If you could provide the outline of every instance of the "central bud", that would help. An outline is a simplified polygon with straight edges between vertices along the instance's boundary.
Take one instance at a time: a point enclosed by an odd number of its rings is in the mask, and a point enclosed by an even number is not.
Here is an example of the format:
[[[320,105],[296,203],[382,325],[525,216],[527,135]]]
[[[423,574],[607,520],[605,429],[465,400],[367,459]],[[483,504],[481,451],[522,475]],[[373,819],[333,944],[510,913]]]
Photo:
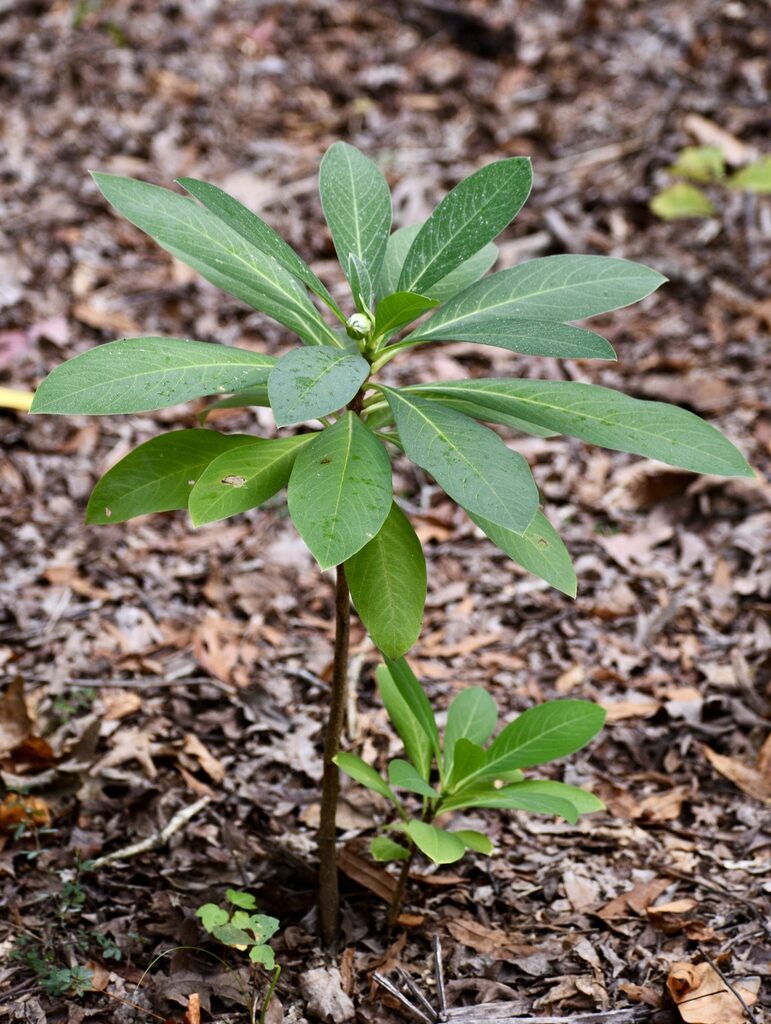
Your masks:
[[[371,335],[374,324],[372,317],[365,313],[355,313],[348,318],[346,322],[346,330],[349,337],[355,340],[367,340]]]

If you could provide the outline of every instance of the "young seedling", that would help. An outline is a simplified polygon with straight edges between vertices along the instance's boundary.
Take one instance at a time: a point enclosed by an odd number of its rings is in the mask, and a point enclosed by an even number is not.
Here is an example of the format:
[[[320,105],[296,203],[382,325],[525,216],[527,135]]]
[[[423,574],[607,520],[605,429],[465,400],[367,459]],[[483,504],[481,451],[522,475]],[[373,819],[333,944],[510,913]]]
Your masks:
[[[254,997],[250,1001],[252,1024],[257,1020],[262,1024],[281,973],[281,966],[276,964],[274,952],[268,942],[278,929],[280,922],[275,917],[254,913],[257,905],[254,896],[246,892],[228,889],[226,893],[226,906],[209,903],[199,907],[196,913],[207,933],[224,945],[242,951],[248,951],[248,957],[252,964],[261,966],[272,975],[266,995],[262,1002],[259,1018],[255,1015],[258,998],[258,986],[254,984]]]
[[[771,194],[771,156],[767,156],[728,174],[724,157],[720,149],[708,145],[682,148],[675,163],[667,169],[670,175],[680,180],[660,191],[649,201],[650,208],[661,220],[671,220],[710,217],[718,212],[710,192],[718,198],[727,189],[748,193]]]
[[[485,423],[536,436],[566,434],[613,449],[642,454],[692,471],[731,476],[753,476],[742,454],[715,429],[688,411],[589,384],[517,378],[440,381],[395,386],[383,373],[392,359],[439,341],[469,341],[539,357],[615,359],[607,340],[569,322],[612,311],[646,297],[666,279],[654,270],[618,258],[572,255],[548,256],[483,277],[497,258],[493,240],[515,217],[531,190],[530,160],[516,157],[489,163],[455,186],[425,222],[393,231],[389,187],[376,165],[353,147],[338,141],[325,153],[320,170],[321,203],[351,295],[344,309],[311,269],[270,226],[215,186],[186,177],[179,182],[192,198],[133,179],[95,173],[96,186],[118,211],[210,281],[278,321],[303,343],[280,358],[260,352],[182,338],[134,337],[100,345],[59,366],[41,383],[31,407],[34,413],[103,415],[147,412],[205,396],[229,396],[211,406],[267,406],[282,432],[276,439],[190,428],[160,434],[123,458],[97,484],[86,509],[88,523],[118,523],[142,514],[186,508],[197,527],[261,505],[286,486],[289,514],[322,570],[336,568],[335,655],[325,744],[319,841],[321,933],[328,946],[336,936],[338,915],[335,815],[340,775],[333,759],[339,751],[345,706],[350,598],[378,648],[391,659],[405,654],[420,633],[427,573],[420,541],[392,494],[391,457],[402,453],[433,477],[495,544],[521,565],[571,596],[577,583],[568,552],[542,511],[528,463]]]
[[[444,735],[440,734],[428,699],[405,659],[399,658],[377,668],[379,691],[391,722],[403,742],[406,757],[389,761],[386,779],[355,754],[343,752],[334,758],[338,766],[359,783],[385,797],[394,807],[397,817],[386,824],[383,832],[396,832],[397,840],[383,833],[371,841],[371,853],[379,861],[405,861],[388,915],[393,921],[399,913],[412,859],[417,849],[438,865],[457,861],[469,851],[490,855],[494,843],[482,832],[463,829],[452,831],[434,824],[435,820],[451,812],[471,808],[515,809],[560,816],[574,824],[580,815],[603,809],[604,803],[588,791],[552,780],[524,780],[522,769],[537,766],[571,754],[587,744],[602,728],[606,711],[586,700],[554,700],[532,707],[511,722],[486,746],[496,727],[498,714],[494,700],[484,688],[470,687],[459,692],[449,707]],[[396,794],[397,789],[423,798],[417,814]]]

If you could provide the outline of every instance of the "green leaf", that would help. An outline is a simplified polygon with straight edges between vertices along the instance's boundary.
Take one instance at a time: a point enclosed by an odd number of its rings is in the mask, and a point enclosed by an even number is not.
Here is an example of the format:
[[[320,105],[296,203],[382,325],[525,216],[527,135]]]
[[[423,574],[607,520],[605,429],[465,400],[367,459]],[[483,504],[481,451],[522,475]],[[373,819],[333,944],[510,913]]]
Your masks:
[[[656,194],[649,202],[650,208],[655,215],[665,221],[689,218],[708,217],[716,213],[714,205],[710,199],[699,187],[683,182],[679,182],[668,187]]]
[[[390,702],[386,700],[386,680],[390,680],[416,720],[421,730],[428,739],[432,753],[439,762],[441,755],[438,730],[431,705],[421,685],[404,657],[392,660],[386,655],[385,662],[386,672],[378,671],[378,680],[385,705],[397,729],[401,733],[397,722],[392,713]],[[420,767],[420,762],[409,749],[405,740],[405,748],[411,761]],[[424,776],[428,780],[428,773]]]
[[[283,238],[263,220],[238,201],[216,186],[193,178],[179,178],[178,182],[183,188],[197,199],[222,222],[235,231],[255,247],[270,256],[320,298],[343,320],[344,315],[328,290],[312,270]]]
[[[438,281],[425,291],[425,295],[442,303],[484,275],[494,263],[498,255],[497,247],[492,243],[488,243],[444,278]],[[377,295],[388,296],[397,291],[399,280],[406,256],[421,227],[420,223],[397,229],[389,238],[385,257],[376,288]]]
[[[213,403],[200,412],[197,418],[201,424],[205,423],[210,413],[220,409],[231,408],[246,408],[251,406],[270,407],[267,384],[262,384],[251,388],[245,389]]]
[[[405,347],[412,344],[440,340],[468,341],[483,345],[503,348],[517,353],[564,358],[616,360],[616,356],[612,346],[602,337],[591,331],[554,321],[509,317],[494,318],[481,313],[479,318],[469,317],[457,324],[447,327],[439,323],[433,326],[434,316],[409,336],[404,343]]]
[[[140,445],[121,460],[102,477],[93,490],[86,511],[86,522],[90,524],[120,523],[139,515],[187,508],[191,489],[209,464],[223,453],[250,444],[253,439],[247,435],[224,435],[212,430],[192,429],[175,431],[160,435]]]
[[[440,795],[433,787],[429,785],[415,767],[404,759],[393,759],[388,766],[388,775],[391,786],[409,791],[431,799],[439,799]]]
[[[497,720],[497,708],[495,702],[488,692],[482,687],[467,687],[454,698],[449,707],[444,737],[444,762],[447,775],[451,775],[456,744],[463,737],[474,744],[483,745],[491,735]]]
[[[748,165],[735,172],[727,181],[728,187],[761,194],[771,194],[771,156],[767,156],[756,162]]]
[[[486,750],[478,744],[464,737],[459,737],[452,747],[452,758],[447,769],[446,782],[446,788],[447,792],[453,792],[461,786],[465,785],[467,780],[472,777],[482,777],[488,762],[488,755]]]
[[[276,918],[268,915],[258,914],[250,914],[243,925],[238,925],[252,932],[255,941],[261,943],[273,936],[280,926],[280,921]],[[235,923],[235,914],[232,919]]]
[[[611,311],[643,299],[667,280],[662,275],[643,265],[620,259],[599,256],[560,255],[536,259],[496,273],[471,286],[439,308],[408,340],[430,335],[457,338],[459,332],[486,319],[492,321],[511,318],[557,322],[580,319]]]
[[[577,590],[577,577],[568,551],[558,534],[543,513],[539,511],[525,533],[520,535],[497,525],[481,516],[469,513],[470,518],[489,538],[492,542],[517,563],[570,597],[575,597]]]
[[[271,371],[268,380],[268,393],[277,426],[281,427],[321,417],[340,409],[353,399],[370,372],[369,362],[361,356],[326,348],[295,348],[282,357]]]
[[[391,464],[383,445],[353,412],[346,412],[335,424],[316,435],[311,443],[303,447],[294,464],[288,487],[288,504],[292,520],[322,569],[326,569],[346,561],[377,534],[390,510],[392,502]]]
[[[188,510],[194,526],[217,521],[259,506],[287,485],[298,452],[315,437],[312,433],[294,437],[274,439],[248,438],[248,443],[224,452],[210,461],[189,493]]]
[[[374,538],[345,562],[345,570],[354,606],[377,647],[390,657],[399,657],[412,647],[420,632],[426,593],[426,566],[422,547],[408,519],[394,502],[382,526]]]
[[[341,752],[333,758],[334,763],[344,772],[365,787],[383,796],[394,804],[398,804],[397,798],[388,784],[382,778],[375,769],[368,765],[359,757],[351,753]]]
[[[440,203],[418,232],[406,256],[397,289],[422,293],[453,271],[499,234],[514,218],[528,197],[532,184],[532,169],[529,159],[517,157],[491,163],[460,182]]]
[[[471,418],[482,420],[489,423],[495,423],[507,426],[514,430],[531,436],[544,437],[550,437],[557,436],[555,432],[521,419],[466,399],[450,394],[435,394],[430,391],[422,391],[422,385],[412,385],[402,389],[408,392],[413,391],[419,395],[448,408],[456,410]]]
[[[578,812],[571,801],[545,793],[535,793],[521,790],[527,783],[517,783],[497,789],[492,787],[479,786],[461,790],[443,800],[439,814],[454,810],[472,808],[490,808],[520,810],[536,813],[557,815],[572,823],[577,822]]]
[[[236,348],[178,338],[147,337],[124,339],[97,346],[61,364],[38,387],[31,406],[31,413],[64,414],[115,414],[151,411],[175,405],[201,396],[235,391],[264,383],[276,361],[274,357]]]
[[[252,940],[249,934],[243,930],[230,923],[226,923],[212,928],[211,934],[225,945],[245,948],[251,944]]]
[[[405,827],[405,831],[417,847],[432,861],[439,864],[452,863],[462,858],[465,853],[466,847],[463,841],[454,834],[435,826],[419,821],[409,821]]]
[[[554,797],[570,802],[579,815],[605,810],[605,804],[591,792],[578,787],[551,780],[529,780],[518,785],[518,792],[524,793]]]
[[[375,671],[382,700],[391,722],[402,741],[408,758],[415,765],[423,779],[427,781],[430,776],[432,760],[432,739],[438,744],[438,734],[434,723],[432,733],[428,733],[421,723],[425,715],[425,705],[419,705],[419,701],[411,694],[409,700],[403,697],[386,665],[380,665]],[[430,703],[428,709],[431,715]]]
[[[161,247],[200,273],[213,284],[273,318],[296,333],[309,344],[339,345],[337,339],[294,276],[287,272],[276,259],[257,248],[200,204],[174,192],[147,183],[109,174],[93,173],[93,179],[108,202],[131,222],[155,239]]]
[[[392,218],[391,197],[387,182],[375,164],[355,148],[343,142],[336,142],[325,153],[320,166],[319,187],[323,211],[331,232],[339,262],[347,274],[349,270],[348,256],[352,253],[367,267],[371,281],[376,279],[383,261]]]
[[[639,454],[694,472],[728,476],[755,476],[754,472],[739,451],[720,432],[691,412],[669,404],[632,398],[614,390],[594,385],[562,381],[481,378],[424,385],[410,391],[411,396],[416,391],[468,399],[479,405],[530,421],[541,427],[611,449]]]
[[[387,296],[378,303],[376,313],[373,337],[378,338],[387,338],[406,325],[437,305],[437,300],[409,292],[396,292]]]
[[[531,708],[520,715],[503,730],[493,742],[489,751],[489,762],[485,772],[493,778],[496,770],[510,771],[516,768],[526,768],[541,764],[569,755],[586,745],[602,728],[607,713],[602,707],[589,701],[577,700],[554,700]]]
[[[721,150],[716,147],[704,146],[694,146],[685,148],[680,151],[676,162],[670,169],[671,173],[705,184],[718,181],[725,176],[725,161]]]
[[[249,952],[249,957],[252,962],[261,964],[266,970],[271,971],[275,969],[275,954],[271,947],[267,945],[261,944],[252,946]]]
[[[516,532],[524,533],[538,510],[538,491],[527,463],[522,456],[508,448],[497,434],[462,414],[406,392],[381,386],[393,413],[397,428],[407,454],[414,462],[432,475],[443,489],[462,506]]]
[[[215,927],[225,924],[228,920],[229,916],[228,911],[215,904],[209,903],[199,907],[196,911],[196,915],[200,918],[204,928],[208,933],[212,933]]]
[[[354,254],[349,252],[346,275],[350,283],[355,304],[359,312],[369,315],[374,305],[374,291],[371,279],[365,263]]]
[[[225,895],[225,899],[234,906],[239,906],[243,910],[254,910],[257,906],[257,899],[250,893],[244,893],[237,889],[228,889]]]
[[[407,859],[410,855],[409,850],[405,847],[387,837],[380,836],[373,839],[370,844],[370,853],[376,861],[387,862]]]
[[[475,830],[454,830],[451,834],[460,839],[465,844],[466,848],[484,855],[490,855],[493,850],[493,843],[487,836],[482,833]]]

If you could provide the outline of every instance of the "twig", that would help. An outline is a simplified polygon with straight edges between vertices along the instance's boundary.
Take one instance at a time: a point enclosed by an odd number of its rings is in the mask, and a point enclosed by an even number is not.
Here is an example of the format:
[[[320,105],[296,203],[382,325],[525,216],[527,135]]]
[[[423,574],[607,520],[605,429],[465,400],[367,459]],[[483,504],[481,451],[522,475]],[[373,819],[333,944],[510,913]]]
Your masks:
[[[114,851],[96,859],[91,865],[92,870],[115,862],[120,861],[163,846],[170,838],[211,802],[211,797],[203,796],[199,800],[177,812],[161,830],[120,850]]]
[[[409,1000],[389,979],[375,971],[373,975],[374,980],[404,1007],[425,1024],[434,1024],[433,1019],[429,1017]]]
[[[443,960],[441,944],[438,934],[434,936],[433,944],[435,959],[435,971],[439,1021],[447,1021],[447,1009],[443,970]]]
[[[727,987],[740,1003],[748,1018],[754,1024],[758,1024],[757,1019],[752,1011],[740,993],[727,978],[718,965],[707,952],[703,947],[699,946],[699,950],[706,960],[719,976]]]

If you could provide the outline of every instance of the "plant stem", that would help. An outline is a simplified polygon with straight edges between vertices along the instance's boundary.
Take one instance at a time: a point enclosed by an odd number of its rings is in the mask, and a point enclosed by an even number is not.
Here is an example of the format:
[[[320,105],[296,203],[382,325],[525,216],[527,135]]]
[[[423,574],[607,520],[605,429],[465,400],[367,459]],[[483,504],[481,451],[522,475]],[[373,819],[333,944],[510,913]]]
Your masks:
[[[404,898],[410,870],[416,854],[416,848],[414,844],[410,842],[410,850],[409,857],[403,861],[392,900],[389,906],[387,919],[389,927],[393,927],[400,913]]]
[[[331,697],[325,740],[319,836],[318,842],[320,866],[319,875],[319,915],[322,943],[329,949],[337,939],[339,923],[339,897],[336,840],[336,812],[339,790],[339,771],[332,759],[339,753],[347,699],[349,634],[350,624],[350,598],[344,567],[341,563],[336,569],[334,658]]]

